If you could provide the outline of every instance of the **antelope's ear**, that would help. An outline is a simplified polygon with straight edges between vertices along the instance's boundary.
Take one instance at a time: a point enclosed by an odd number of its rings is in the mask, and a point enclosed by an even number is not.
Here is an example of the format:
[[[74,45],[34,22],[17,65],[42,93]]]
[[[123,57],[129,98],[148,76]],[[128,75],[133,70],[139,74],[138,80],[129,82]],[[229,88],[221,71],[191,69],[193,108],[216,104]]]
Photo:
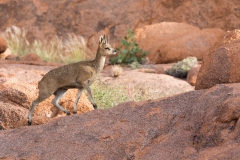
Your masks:
[[[106,43],[107,45],[108,43],[108,36],[105,37]]]
[[[104,38],[102,35],[99,37],[99,43],[102,43]]]

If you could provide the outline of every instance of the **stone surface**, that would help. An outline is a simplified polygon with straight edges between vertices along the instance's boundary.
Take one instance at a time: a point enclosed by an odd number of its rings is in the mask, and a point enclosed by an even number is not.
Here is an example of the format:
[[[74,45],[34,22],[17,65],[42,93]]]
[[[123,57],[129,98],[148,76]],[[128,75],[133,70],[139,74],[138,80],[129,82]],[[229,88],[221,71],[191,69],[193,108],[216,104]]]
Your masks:
[[[119,88],[119,92],[121,92],[122,88],[127,89],[129,93],[128,94],[129,97],[134,97],[134,93],[136,93],[141,94],[138,96],[147,97],[144,99],[154,99],[162,97],[165,97],[186,92],[191,91],[194,89],[190,84],[183,80],[175,78],[171,76],[164,74],[159,74],[148,72],[147,69],[126,70],[122,72],[121,76],[117,78],[112,77],[110,73],[111,73],[110,70],[105,69],[102,73],[103,73],[103,76],[100,80],[109,86],[113,86],[115,88]],[[134,98],[132,99],[136,99],[138,98]]]
[[[209,51],[204,54],[203,61],[202,65],[198,74],[197,80],[196,84],[195,89],[204,89],[209,88],[217,84],[224,83],[236,83],[240,82],[240,72],[239,68],[240,64],[240,52],[239,54],[240,46],[240,30],[234,30],[232,31],[226,32],[225,36],[216,43]]]
[[[42,62],[42,59],[35,53],[29,53],[31,54],[27,54],[20,59],[23,61],[38,61]]]
[[[0,34],[0,53],[1,55],[4,51],[5,53],[6,48],[7,50],[7,45],[5,40]]]
[[[137,103],[133,102],[123,103],[111,109],[97,110],[79,115],[68,116],[59,118],[47,124],[36,126],[24,127],[0,132],[0,158],[5,159],[102,159],[106,160],[119,159],[167,159],[171,160],[182,159],[218,159],[222,160],[229,159],[240,159],[240,147],[239,143],[240,139],[239,119],[240,115],[240,98],[239,94],[240,90],[239,84],[222,84],[207,90],[203,90],[193,91],[163,99],[152,100]]]
[[[17,55],[11,54],[7,56],[6,55],[5,60],[20,60],[20,59]]]
[[[0,60],[4,60],[9,56],[11,55],[11,52],[9,48],[5,48],[7,49],[2,53],[0,55]]]
[[[201,65],[197,64],[199,65],[196,65],[188,72],[186,80],[187,80],[187,82],[193,86],[195,86],[197,78],[198,73],[200,69]]]
[[[98,33],[102,31],[108,30],[112,41],[117,43],[126,34],[127,28],[137,29],[143,26],[166,21],[167,22],[183,22],[201,28],[219,28],[225,30],[231,30],[239,27],[240,22],[239,18],[240,14],[240,1],[236,0],[205,1],[193,0],[181,0],[176,1],[172,0],[153,0],[149,1],[143,0],[121,0],[117,1],[93,0],[63,0],[59,1],[39,0],[28,1],[12,0],[1,0],[0,5],[1,14],[0,15],[0,30],[3,31],[8,27],[14,25],[25,29],[29,32],[28,36],[31,40],[35,38],[42,39],[49,39],[55,35],[62,36],[67,36],[67,33],[74,33],[77,35],[82,35],[86,40]],[[95,51],[91,54],[95,55]]]
[[[197,27],[182,23],[168,22],[163,22],[159,23],[145,26],[145,27],[137,29],[135,38],[138,43],[140,48],[144,50],[149,52],[148,57],[151,62],[156,63],[167,63],[176,62],[188,57],[191,56],[197,57],[201,61],[204,52],[208,50],[224,33],[221,29],[205,29],[201,30]]]

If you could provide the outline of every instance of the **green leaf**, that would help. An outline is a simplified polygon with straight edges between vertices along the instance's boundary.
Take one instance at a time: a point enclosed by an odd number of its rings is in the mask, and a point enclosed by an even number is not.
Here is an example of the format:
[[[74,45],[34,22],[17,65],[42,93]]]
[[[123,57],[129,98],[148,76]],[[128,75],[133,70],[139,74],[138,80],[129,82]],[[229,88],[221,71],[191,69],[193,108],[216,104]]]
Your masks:
[[[149,52],[143,52],[143,51],[139,46],[135,40],[134,36],[135,34],[133,30],[129,29],[127,31],[127,35],[123,37],[125,38],[120,40],[121,45],[118,49],[117,47],[118,57],[116,58],[118,58],[117,62],[120,63],[129,63],[136,62],[140,63],[143,62],[143,61],[148,53]]]
[[[127,54],[129,52],[127,51],[129,50],[126,49],[122,50],[123,55],[124,54]]]

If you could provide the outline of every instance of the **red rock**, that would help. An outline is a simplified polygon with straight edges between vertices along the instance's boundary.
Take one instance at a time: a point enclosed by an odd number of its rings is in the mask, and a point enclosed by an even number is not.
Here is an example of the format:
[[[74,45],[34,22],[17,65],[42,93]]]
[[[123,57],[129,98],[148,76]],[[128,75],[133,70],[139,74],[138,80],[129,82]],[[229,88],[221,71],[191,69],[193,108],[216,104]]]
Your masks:
[[[31,54],[27,54],[20,59],[23,61],[37,61],[42,62],[42,59],[35,53],[29,53]]]
[[[137,103],[133,102],[123,103],[111,109],[97,110],[80,115],[62,117],[43,125],[19,128],[0,132],[0,157],[7,159],[61,159],[66,156],[69,159],[103,159],[107,160],[118,159],[167,159],[171,160],[182,159],[240,159],[240,144],[238,143],[240,139],[239,119],[240,115],[240,98],[239,94],[240,90],[239,84],[225,84],[219,85],[207,90],[201,90],[189,92],[164,99],[151,100]]]
[[[67,36],[67,33],[75,33],[76,35],[80,35],[87,39],[103,30],[108,29],[111,37],[111,43],[115,42],[117,43],[126,33],[128,27],[134,29],[143,27],[143,26],[166,21],[171,22],[182,22],[202,28],[219,28],[225,30],[232,30],[239,27],[240,20],[239,18],[240,14],[238,10],[240,5],[240,1],[235,0],[207,1],[203,3],[198,0],[171,1],[163,0],[153,0],[150,2],[142,0],[133,0],[109,1],[97,0],[93,1],[89,0],[82,1],[76,0],[69,1],[69,0],[54,1],[44,0],[36,0],[27,2],[23,1],[1,0],[1,10],[0,15],[1,19],[0,28],[2,31],[11,25],[15,25],[22,28],[25,28],[29,33],[28,37],[32,40],[36,38],[39,39],[50,39],[56,35],[61,36]],[[16,13],[20,6],[21,10],[17,15]],[[91,54],[95,55],[95,51]]]
[[[189,71],[186,79],[188,83],[192,85],[193,86],[195,86],[197,78],[198,73],[200,69],[201,65],[197,65],[195,66]]]
[[[240,59],[239,47],[240,43],[240,30],[234,30],[226,33],[224,37],[217,42],[209,51],[204,54],[203,61],[202,65],[198,74],[197,80],[195,88],[196,90],[209,88],[217,84],[226,83],[239,83],[240,81],[240,69],[239,71]]]
[[[110,86],[118,86],[121,91],[121,87],[126,89],[127,91],[128,89],[128,96],[130,97],[134,97],[134,92],[137,92],[142,94],[140,96],[148,97],[148,99],[155,99],[155,98],[171,96],[177,94],[194,90],[194,89],[190,84],[183,80],[177,79],[171,76],[164,74],[149,73],[139,72],[142,70],[137,69],[136,70],[124,71],[120,77],[116,78],[111,77],[102,78],[101,81]],[[132,99],[139,99],[136,97]]]
[[[0,54],[0,60],[4,60],[9,56],[11,55],[11,52],[9,48],[7,48],[4,52]]]
[[[223,31],[219,29],[207,29],[199,30],[199,28],[186,24],[182,23],[166,22],[161,22],[163,23],[152,24],[136,30],[136,34],[135,38],[139,45],[139,48],[141,48],[145,51],[149,51],[148,57],[151,62],[158,63],[167,63],[176,62],[182,60],[187,57],[192,56],[199,58],[197,59],[202,59],[203,53],[209,49],[223,34]]]
[[[20,59],[17,55],[11,54],[7,56],[6,55],[5,60],[20,60]]]
[[[4,38],[0,35],[0,54],[4,52],[5,52],[5,51],[7,48],[7,44]]]

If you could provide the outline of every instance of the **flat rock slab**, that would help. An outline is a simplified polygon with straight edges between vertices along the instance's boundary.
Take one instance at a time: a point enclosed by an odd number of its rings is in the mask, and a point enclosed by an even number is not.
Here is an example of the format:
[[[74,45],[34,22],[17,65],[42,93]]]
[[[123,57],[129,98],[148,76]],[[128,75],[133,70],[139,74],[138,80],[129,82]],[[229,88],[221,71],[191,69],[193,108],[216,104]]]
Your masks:
[[[169,98],[142,102],[137,103],[133,102],[123,103],[111,109],[97,110],[79,115],[62,117],[47,124],[37,126],[25,127],[0,132],[0,158],[7,159],[102,159],[106,160],[119,159],[168,159],[172,160],[179,159],[240,159],[239,130],[240,105],[240,84],[226,84],[224,85],[219,85],[207,90],[192,91]]]

